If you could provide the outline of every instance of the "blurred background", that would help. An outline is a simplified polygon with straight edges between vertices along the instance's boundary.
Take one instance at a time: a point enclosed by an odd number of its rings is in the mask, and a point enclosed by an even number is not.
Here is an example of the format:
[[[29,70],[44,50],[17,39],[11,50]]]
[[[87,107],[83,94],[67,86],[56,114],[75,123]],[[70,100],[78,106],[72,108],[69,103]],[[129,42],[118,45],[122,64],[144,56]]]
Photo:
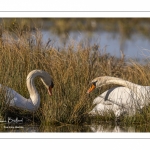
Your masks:
[[[71,43],[77,45],[81,43],[86,46],[95,44],[99,46],[104,52],[117,57],[124,57],[129,60],[130,58],[135,59],[143,63],[145,58],[149,57],[150,43],[150,18],[0,18],[0,36],[4,38],[4,29],[14,32],[20,30],[22,33],[28,31],[34,32],[35,30],[39,30],[42,34],[42,39],[43,43],[49,41],[50,41],[52,46],[58,50],[62,47],[66,46]]]

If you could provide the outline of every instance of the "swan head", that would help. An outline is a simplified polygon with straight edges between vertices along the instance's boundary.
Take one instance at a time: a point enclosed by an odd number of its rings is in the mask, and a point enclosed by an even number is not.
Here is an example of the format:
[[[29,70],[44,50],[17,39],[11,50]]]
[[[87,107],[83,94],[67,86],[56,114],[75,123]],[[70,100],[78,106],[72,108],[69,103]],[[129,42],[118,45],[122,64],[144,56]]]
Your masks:
[[[41,80],[45,86],[48,90],[49,95],[51,96],[52,94],[52,88],[54,87],[54,83],[52,78],[51,77],[47,72],[43,72],[43,74],[41,78]]]
[[[49,80],[47,79],[45,80],[41,78],[42,81],[44,85],[45,85],[48,90],[49,95],[51,96],[52,94],[52,89],[54,86],[54,84],[52,80],[47,81]]]
[[[88,94],[92,92],[93,90],[102,86],[105,85],[105,81],[106,81],[105,77],[98,77],[96,78],[91,81],[91,85],[87,92]]]

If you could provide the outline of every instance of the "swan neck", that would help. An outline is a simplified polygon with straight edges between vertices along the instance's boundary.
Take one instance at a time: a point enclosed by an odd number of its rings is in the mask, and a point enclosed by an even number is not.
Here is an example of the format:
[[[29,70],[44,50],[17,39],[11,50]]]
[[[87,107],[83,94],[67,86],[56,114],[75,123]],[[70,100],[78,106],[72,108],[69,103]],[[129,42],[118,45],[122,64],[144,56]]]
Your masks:
[[[36,71],[32,72],[34,71],[30,72],[28,76],[27,77],[27,86],[30,96],[30,98],[33,103],[35,107],[39,107],[40,103],[40,97],[38,92],[35,86],[34,80],[38,75],[39,77],[39,73]]]
[[[115,84],[123,86],[128,88],[132,90],[133,92],[137,93],[141,86],[128,81],[121,79],[113,77],[107,77],[106,80],[106,84]]]

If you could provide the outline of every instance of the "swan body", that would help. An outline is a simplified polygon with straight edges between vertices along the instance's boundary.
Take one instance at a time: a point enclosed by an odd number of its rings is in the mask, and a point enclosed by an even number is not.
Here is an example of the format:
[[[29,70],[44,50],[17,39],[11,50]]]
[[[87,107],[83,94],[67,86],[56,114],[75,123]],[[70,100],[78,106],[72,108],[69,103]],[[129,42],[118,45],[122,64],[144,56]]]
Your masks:
[[[112,110],[114,113],[116,117],[118,117],[122,114],[125,113],[129,113],[127,114],[131,115],[135,113],[137,109],[141,109],[150,102],[147,101],[150,95],[149,94],[150,90],[150,86],[143,86],[118,78],[106,76],[102,76],[104,77],[99,77],[92,80],[92,84],[90,88],[87,92],[88,93],[92,92],[95,88],[102,87],[100,86],[111,84],[115,84],[123,86],[124,87],[118,87],[112,88],[106,91],[99,96],[94,99],[93,104],[93,105],[97,105],[88,113],[91,115],[95,115],[99,114],[100,115],[104,115],[104,112],[108,110]]]
[[[52,95],[52,91],[53,85],[54,87],[53,81],[49,74],[47,72],[40,70],[32,70],[28,75],[26,81],[27,86],[30,96],[28,99],[24,97],[18,93],[14,90],[8,87],[2,87],[1,85],[1,88],[5,88],[4,89],[6,92],[5,96],[7,104],[8,102],[9,104],[9,106],[17,107],[21,109],[32,111],[34,111],[38,109],[40,104],[40,96],[36,88],[34,83],[34,79],[37,77],[40,77],[41,80],[48,90],[49,95]]]

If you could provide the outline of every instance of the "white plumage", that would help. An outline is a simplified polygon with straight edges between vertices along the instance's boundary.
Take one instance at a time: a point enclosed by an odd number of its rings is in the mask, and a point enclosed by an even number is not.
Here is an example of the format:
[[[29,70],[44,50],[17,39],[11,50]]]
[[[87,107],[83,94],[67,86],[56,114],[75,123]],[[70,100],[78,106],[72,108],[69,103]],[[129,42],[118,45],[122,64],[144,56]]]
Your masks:
[[[38,109],[40,104],[40,96],[36,88],[34,83],[34,79],[37,77],[40,77],[41,79],[41,80],[48,90],[48,92],[51,96],[52,94],[52,89],[54,85],[52,79],[48,73],[44,71],[40,70],[32,70],[28,75],[26,80],[27,86],[30,96],[31,97],[27,99],[18,93],[14,90],[8,87],[2,86],[0,87],[6,92],[5,95],[6,103],[9,103],[9,106],[11,106],[19,108],[26,110],[33,111]]]
[[[92,80],[92,85],[88,91],[87,93],[89,93],[93,91],[96,88],[106,85],[111,84],[115,84],[123,86],[124,87],[118,87],[112,88],[106,91],[99,96],[94,99],[93,104],[93,105],[97,105],[89,112],[89,114],[94,115],[103,115],[106,110],[111,110],[115,113],[116,117],[117,117],[124,113],[128,113],[129,115],[133,115],[136,111],[141,109],[149,103],[150,94],[149,96],[150,88],[150,86],[144,86],[138,85],[128,81],[118,78],[106,76],[102,76],[104,77],[99,77]]]

